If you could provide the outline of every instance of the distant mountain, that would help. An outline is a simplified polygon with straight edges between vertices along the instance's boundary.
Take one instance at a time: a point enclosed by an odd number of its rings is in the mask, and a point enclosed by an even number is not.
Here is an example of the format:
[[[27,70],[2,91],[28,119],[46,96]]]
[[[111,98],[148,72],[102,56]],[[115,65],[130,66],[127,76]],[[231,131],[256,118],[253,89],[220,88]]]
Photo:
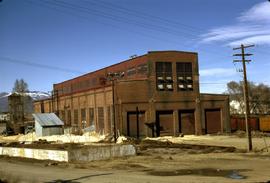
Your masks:
[[[31,97],[33,101],[38,100],[46,99],[47,98],[51,97],[51,95],[49,93],[37,91],[30,91],[26,93],[25,94]],[[8,96],[9,96],[13,93],[1,92],[0,95],[0,112],[8,112]],[[29,106],[29,108],[32,108],[32,106]],[[30,103],[29,105],[31,105]]]
[[[31,91],[26,93],[25,94],[31,97],[34,101],[37,100],[47,99],[48,98],[52,96],[50,94],[46,92],[35,91]]]
[[[0,112],[4,112],[8,111],[6,110],[8,107],[8,99],[9,93],[3,92],[1,92],[0,95]]]

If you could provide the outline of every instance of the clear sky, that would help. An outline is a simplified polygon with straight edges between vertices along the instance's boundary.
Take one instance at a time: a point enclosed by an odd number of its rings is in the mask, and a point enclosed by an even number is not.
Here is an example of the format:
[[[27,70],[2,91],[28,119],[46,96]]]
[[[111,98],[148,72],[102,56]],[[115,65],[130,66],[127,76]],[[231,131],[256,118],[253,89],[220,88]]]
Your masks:
[[[270,84],[270,76],[269,72],[270,62],[270,2],[265,0],[160,0],[3,0],[0,4],[0,91],[11,91],[15,80],[22,78],[28,83],[30,90],[51,91],[53,83],[57,83],[80,75],[127,59],[132,55],[142,55],[149,51],[166,50],[178,50],[198,52],[199,57],[201,92],[207,93],[211,92],[221,93],[225,91],[227,82],[233,80],[240,81],[243,74],[235,71],[242,66],[238,64],[234,65],[232,55],[238,52],[231,49],[242,44],[255,44],[256,46],[247,50],[255,55],[251,57],[252,61],[247,67],[249,80],[259,83]]]

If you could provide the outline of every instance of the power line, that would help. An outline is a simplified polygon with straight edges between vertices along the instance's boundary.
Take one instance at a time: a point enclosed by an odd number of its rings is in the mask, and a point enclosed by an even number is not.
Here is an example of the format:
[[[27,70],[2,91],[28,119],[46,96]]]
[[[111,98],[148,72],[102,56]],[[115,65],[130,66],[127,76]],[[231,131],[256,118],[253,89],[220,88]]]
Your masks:
[[[147,24],[140,22],[136,20],[135,21],[129,18],[119,16],[105,12],[99,11],[95,9],[87,7],[79,6],[72,3],[69,3],[58,0],[52,2],[50,1],[43,1],[43,3],[46,3],[50,5],[53,5],[67,9],[77,10],[81,13],[82,11],[97,16],[101,16],[101,17],[115,21],[127,23],[133,25],[139,26],[143,28],[149,29],[153,31],[157,31],[174,35],[174,36],[178,36],[183,37],[182,34],[186,34],[184,38],[192,37],[197,37],[197,35],[192,34],[184,32],[174,31],[176,30],[171,29],[171,27],[164,27],[159,25],[157,26],[151,23],[152,24]],[[117,6],[113,4],[106,2],[106,4],[103,0],[98,2],[100,3],[85,1],[91,4],[98,4],[103,3],[102,6],[111,9],[115,9],[124,13],[129,14],[136,15],[136,18],[140,17],[144,19],[145,20],[150,18],[150,19],[163,22],[166,23],[175,23],[173,24],[177,25],[180,23],[152,15],[150,14],[146,14],[142,12]],[[191,32],[196,32],[201,31],[201,28],[196,28],[188,25],[182,24],[179,25],[188,28],[193,31]],[[154,38],[155,40],[157,37],[139,33],[141,35]],[[168,40],[164,41],[171,42],[173,41]],[[242,31],[233,31],[236,32],[244,32]],[[209,50],[206,52],[211,53]],[[217,53],[215,52],[211,52],[215,54]],[[160,37],[157,39],[161,40]],[[57,10],[56,8],[53,9]],[[138,35],[138,32],[134,32],[137,33]],[[116,26],[113,27],[116,28]]]
[[[31,0],[27,0],[23,2],[27,2],[27,1],[33,5],[42,7],[43,8],[47,8],[55,10],[58,12],[70,15],[77,17],[82,18],[86,20],[91,20],[89,21],[94,22],[105,25],[105,26],[109,26],[119,30],[122,30],[123,32],[123,28],[121,28],[115,25],[116,24],[105,23],[90,19],[89,17],[80,15],[78,14],[73,13],[75,12],[68,11],[66,10],[71,10],[66,8],[65,9],[65,10],[57,8],[51,6],[49,6],[53,4],[47,4],[47,5],[42,3],[32,2]],[[133,29],[129,29],[126,27],[124,28],[129,30],[127,31],[129,32],[133,32],[139,35],[146,36],[144,37],[150,38],[156,40],[164,41],[176,45],[174,44],[179,44],[179,42],[166,39],[165,39],[155,36],[140,32],[136,31]]]
[[[128,17],[124,17],[113,14],[106,12],[105,12],[91,8],[77,5],[72,3],[65,2],[60,0],[56,0],[54,1],[42,1],[45,3],[58,6],[60,7],[73,9],[90,14],[108,19],[115,21],[137,26],[150,30],[157,31],[170,34],[178,37],[182,37],[185,39],[190,38],[194,38],[195,35],[190,33],[183,32],[179,32],[179,30],[175,31],[176,30],[171,29],[171,27],[165,27],[160,25],[156,25],[151,23],[147,23],[141,22],[135,19],[132,19]]]
[[[79,13],[82,13],[82,11],[89,14],[93,14],[96,16],[102,16],[103,18],[107,18],[115,21],[119,21],[121,20],[118,16],[115,20],[115,17],[110,17],[109,15],[105,15],[98,13],[93,12],[93,10],[86,7],[78,6],[71,3],[68,3],[60,1],[56,1],[52,2],[48,1],[44,2],[43,0],[43,6],[45,2],[48,5],[52,5],[54,6],[53,10],[58,10],[54,7],[57,6],[65,9],[72,10]],[[166,41],[168,42],[172,42],[171,40],[162,39],[162,38],[147,34],[138,32],[138,31],[131,30],[131,31],[144,36],[152,38],[156,40]],[[221,58],[225,58],[228,59],[227,57],[218,55],[216,52],[214,52],[200,48],[201,52],[209,53],[217,56]],[[153,28],[150,27],[152,31],[156,31],[170,33],[166,30],[164,30]],[[130,20],[124,20],[124,22],[129,24],[131,23]],[[33,4],[37,3],[29,0],[26,1],[30,2],[29,1]],[[117,28],[117,26],[109,24],[111,26],[115,28]],[[135,25],[139,26],[143,24],[141,24],[135,23]],[[179,45],[179,42],[175,42],[173,41],[173,43]],[[147,29],[149,28],[149,25],[146,26],[148,27],[142,26]],[[179,34],[175,34],[175,32],[173,33],[175,36],[179,36]],[[181,45],[185,45],[188,43],[181,43]],[[101,24],[108,25],[108,23],[107,23],[103,23]],[[89,17],[85,17],[83,18],[89,19]],[[64,12],[69,14],[71,14],[68,12]],[[96,21],[96,22],[101,23],[101,22]],[[48,7],[48,8],[50,7],[46,6],[44,7]],[[123,28],[120,29],[123,30]],[[125,29],[127,28],[126,26]]]
[[[139,11],[134,10],[136,9],[125,8],[121,6],[118,6],[112,3],[103,1],[102,0],[98,1],[94,1],[90,2],[86,0],[83,0],[88,3],[100,5],[108,9],[119,11],[121,11],[126,14],[132,15],[143,18],[144,20],[147,19],[161,22],[165,23],[169,25],[173,25],[180,26],[183,28],[188,30],[189,31],[198,32],[202,33],[202,28],[200,28],[192,26],[168,19],[161,17],[156,16],[146,13]]]
[[[34,67],[45,69],[55,70],[69,73],[79,74],[83,74],[84,72],[76,70],[70,69],[59,67],[49,65],[41,64],[30,62],[23,60],[14,59],[14,58],[0,56],[0,61],[3,62],[13,63],[18,64],[25,65],[29,66]]]

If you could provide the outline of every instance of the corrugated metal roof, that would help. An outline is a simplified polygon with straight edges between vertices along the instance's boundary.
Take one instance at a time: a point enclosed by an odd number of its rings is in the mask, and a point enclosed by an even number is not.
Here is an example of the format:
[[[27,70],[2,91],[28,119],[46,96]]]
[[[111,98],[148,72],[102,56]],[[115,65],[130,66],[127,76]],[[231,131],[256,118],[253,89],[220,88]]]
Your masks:
[[[33,114],[33,116],[38,123],[42,126],[59,126],[64,125],[63,121],[62,121],[53,113],[37,113]]]

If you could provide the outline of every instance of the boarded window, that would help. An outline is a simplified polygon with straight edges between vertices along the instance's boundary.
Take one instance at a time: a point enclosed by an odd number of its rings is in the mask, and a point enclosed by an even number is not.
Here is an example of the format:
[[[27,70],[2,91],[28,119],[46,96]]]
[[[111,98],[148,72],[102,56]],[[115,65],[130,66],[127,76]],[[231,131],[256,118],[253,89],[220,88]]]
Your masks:
[[[41,105],[41,113],[44,113],[45,109],[44,111],[44,102],[42,101],[40,105]]]
[[[60,112],[60,119],[65,122],[65,111],[63,110],[61,111]]]
[[[89,108],[89,122],[90,126],[93,125],[94,125],[94,108]]]
[[[178,91],[192,91],[193,89],[193,85],[192,68],[192,63],[188,62],[184,62],[182,63],[176,63],[177,77],[177,85]]]
[[[71,110],[68,110],[67,113],[67,119],[66,124],[69,125],[71,124]]]
[[[85,121],[86,119],[86,110],[85,109],[81,109],[81,121]]]
[[[127,76],[131,76],[136,74],[136,69],[135,68],[131,68],[127,70]]]
[[[172,67],[172,63],[170,62],[156,62],[156,76],[157,90],[162,91],[173,91],[173,84]]]
[[[111,123],[112,125],[111,116],[111,108],[109,105],[107,108],[107,114],[108,118],[107,116],[108,124],[107,122],[108,126],[108,129],[111,129]]]
[[[148,69],[148,68],[146,64],[142,64],[142,65],[137,66],[137,73],[140,74],[145,74],[146,76]]]
[[[76,110],[78,109],[74,110],[74,124],[78,125],[78,110]]]
[[[104,129],[104,111],[103,107],[98,107],[98,127],[99,131],[103,131]]]

